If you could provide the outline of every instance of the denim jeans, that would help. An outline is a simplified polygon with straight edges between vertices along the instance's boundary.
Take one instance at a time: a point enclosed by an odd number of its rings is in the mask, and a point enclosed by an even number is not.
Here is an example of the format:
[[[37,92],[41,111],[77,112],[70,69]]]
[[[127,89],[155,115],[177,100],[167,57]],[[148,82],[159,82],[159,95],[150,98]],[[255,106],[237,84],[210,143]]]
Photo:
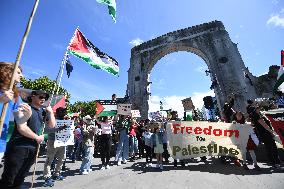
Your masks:
[[[134,154],[138,153],[138,141],[136,137],[134,136],[130,136],[130,154],[132,155],[136,155]]]
[[[72,160],[80,159],[81,158],[81,154],[83,154],[82,151],[82,141],[80,140],[75,139],[75,142],[73,151],[72,156]]]
[[[126,129],[122,129],[124,130],[120,131],[118,144],[117,147],[115,161],[124,161],[129,159],[129,137],[126,132]]]
[[[94,151],[94,147],[92,146],[88,146],[84,144],[83,151],[84,149],[84,155],[81,166],[80,170],[82,171],[86,170],[88,171],[90,170],[93,158]]]

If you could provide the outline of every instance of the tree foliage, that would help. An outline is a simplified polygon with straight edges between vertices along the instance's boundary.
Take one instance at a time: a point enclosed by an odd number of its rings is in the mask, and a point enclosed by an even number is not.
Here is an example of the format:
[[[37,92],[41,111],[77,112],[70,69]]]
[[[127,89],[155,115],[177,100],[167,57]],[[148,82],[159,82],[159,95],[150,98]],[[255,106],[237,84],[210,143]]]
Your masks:
[[[23,88],[35,90],[42,90],[47,92],[51,94],[53,92],[54,88],[55,84],[56,86],[56,81],[51,80],[46,76],[44,76],[34,80],[28,79],[23,78],[20,83]],[[59,87],[59,89],[58,93],[61,94],[65,94],[67,96],[66,99],[69,100],[71,96],[65,88]],[[57,89],[56,87],[56,89],[55,92]]]
[[[96,101],[78,101],[73,104],[70,104],[68,107],[68,111],[71,112],[80,112],[81,110],[81,117],[83,117],[87,115],[91,115],[91,116],[95,115],[96,111]]]

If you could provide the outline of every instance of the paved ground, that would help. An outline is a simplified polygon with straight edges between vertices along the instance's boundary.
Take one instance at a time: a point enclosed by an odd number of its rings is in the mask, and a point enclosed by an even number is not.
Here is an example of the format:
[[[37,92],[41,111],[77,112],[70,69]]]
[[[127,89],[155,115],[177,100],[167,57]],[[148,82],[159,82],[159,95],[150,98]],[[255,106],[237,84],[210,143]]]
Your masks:
[[[54,189],[81,189],[106,188],[110,189],[114,188],[118,189],[151,188],[175,188],[173,189],[185,188],[228,189],[250,189],[254,188],[261,189],[284,189],[284,172],[271,170],[266,164],[261,163],[262,171],[257,171],[251,170],[247,171],[232,164],[222,165],[218,159],[212,158],[207,163],[199,162],[197,158],[190,162],[188,162],[185,168],[178,167],[177,169],[174,168],[172,163],[164,165],[164,169],[162,172],[154,168],[145,168],[144,160],[139,160],[118,166],[112,165],[110,170],[99,170],[99,166],[100,160],[95,158],[92,167],[93,171],[88,175],[80,175],[79,173],[80,161],[74,163],[68,162],[67,167],[71,169],[63,173],[66,176],[66,180],[55,182]],[[42,186],[44,182],[42,175],[43,165],[45,158],[40,158],[37,168],[34,188],[46,188]],[[29,188],[32,179],[31,172],[22,188]],[[0,168],[0,172],[2,175],[3,168]],[[249,164],[249,168],[253,168],[253,166]]]

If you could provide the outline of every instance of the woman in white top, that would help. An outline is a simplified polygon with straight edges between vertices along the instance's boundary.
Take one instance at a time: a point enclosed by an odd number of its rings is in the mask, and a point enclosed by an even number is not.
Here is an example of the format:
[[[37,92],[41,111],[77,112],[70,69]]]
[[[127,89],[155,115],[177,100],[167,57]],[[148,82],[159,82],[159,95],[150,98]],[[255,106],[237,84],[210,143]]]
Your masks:
[[[99,123],[101,129],[100,144],[100,153],[102,164],[101,170],[107,169],[111,169],[110,168],[109,164],[111,147],[112,139],[111,141],[112,129],[112,125],[110,124],[110,120],[108,116],[103,116],[102,118],[102,122],[98,122],[98,125]]]

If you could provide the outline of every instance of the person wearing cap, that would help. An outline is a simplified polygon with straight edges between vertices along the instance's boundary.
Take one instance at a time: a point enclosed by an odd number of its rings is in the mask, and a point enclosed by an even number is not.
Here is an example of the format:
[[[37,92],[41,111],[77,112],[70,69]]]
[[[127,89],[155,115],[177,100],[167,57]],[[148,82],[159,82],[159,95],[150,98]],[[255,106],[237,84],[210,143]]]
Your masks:
[[[47,106],[43,111],[43,105],[45,101],[49,98],[49,95],[43,91],[37,90],[32,92],[28,99],[32,113],[27,122],[16,121],[21,119],[17,119],[17,115],[15,115],[15,128],[12,135],[10,140],[7,145],[7,149],[5,153],[4,164],[4,169],[0,185],[0,188],[20,188],[29,170],[35,161],[37,152],[38,146],[44,139],[44,135],[42,134],[43,124],[45,121],[51,128],[55,127],[55,118],[51,106]]]
[[[81,172],[81,174],[85,175],[89,174],[92,170],[91,169],[91,165],[93,157],[94,151],[94,136],[96,132],[96,128],[95,125],[93,125],[91,116],[89,115],[88,115],[83,118],[83,124],[81,128],[81,132],[83,137],[83,149],[84,153],[82,162],[80,170]]]

